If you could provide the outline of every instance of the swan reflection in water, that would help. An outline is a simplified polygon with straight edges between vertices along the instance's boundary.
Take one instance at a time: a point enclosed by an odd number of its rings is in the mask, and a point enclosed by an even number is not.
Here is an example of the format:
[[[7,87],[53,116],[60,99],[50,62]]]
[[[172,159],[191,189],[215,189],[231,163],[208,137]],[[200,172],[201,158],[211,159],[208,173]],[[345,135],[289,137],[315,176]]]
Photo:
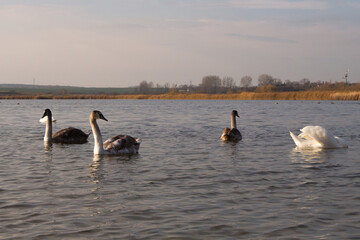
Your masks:
[[[45,141],[44,142],[44,146],[45,152],[51,152],[52,150],[52,148],[53,144],[51,142]]]
[[[289,154],[292,161],[292,162],[297,163],[309,163],[307,164],[316,163],[322,163],[326,161],[326,160],[329,156],[329,150],[319,148],[309,149],[304,149],[297,147],[296,147],[291,150]]]
[[[93,157],[93,161],[89,165],[90,176],[93,182],[94,183],[98,183],[103,180],[105,176],[106,176],[108,171],[111,171],[111,169],[116,171],[120,170],[121,172],[126,171],[127,168],[123,169],[122,170],[123,165],[133,164],[139,159],[140,155],[136,154],[138,155],[94,155]],[[117,168],[112,168],[115,164]]]
[[[93,160],[94,161],[90,164],[89,165],[90,176],[92,180],[93,183],[95,184],[99,183],[99,180],[103,178],[102,174],[101,173],[102,162],[104,158],[104,156],[98,155],[94,155]]]

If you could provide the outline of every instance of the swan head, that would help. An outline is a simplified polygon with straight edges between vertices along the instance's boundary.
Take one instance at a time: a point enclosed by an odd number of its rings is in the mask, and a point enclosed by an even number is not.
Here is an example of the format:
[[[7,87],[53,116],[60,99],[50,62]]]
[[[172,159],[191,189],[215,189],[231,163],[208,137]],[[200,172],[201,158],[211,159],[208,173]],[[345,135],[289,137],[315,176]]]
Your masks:
[[[238,114],[237,110],[233,110],[231,114],[231,115],[235,117],[239,117],[240,118],[239,114]]]
[[[100,111],[96,110],[94,110],[90,115],[90,119],[93,120],[101,119],[103,120],[108,121],[103,115]]]
[[[52,117],[52,113],[51,113],[50,109],[45,109],[42,117],[43,118],[46,116],[50,118]]]

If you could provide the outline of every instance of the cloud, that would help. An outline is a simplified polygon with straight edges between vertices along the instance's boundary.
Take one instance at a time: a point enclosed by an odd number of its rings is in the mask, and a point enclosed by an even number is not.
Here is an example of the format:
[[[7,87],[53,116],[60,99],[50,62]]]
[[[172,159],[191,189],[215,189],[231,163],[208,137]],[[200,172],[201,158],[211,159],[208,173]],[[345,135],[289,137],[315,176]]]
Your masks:
[[[310,0],[295,1],[277,0],[267,1],[269,0],[233,0],[229,1],[230,5],[237,8],[254,9],[292,9],[313,10],[321,10],[326,8],[326,3],[322,1]]]
[[[293,43],[297,43],[297,41],[289,39],[285,39],[272,37],[267,36],[255,35],[250,35],[233,33],[229,33],[228,36],[239,37],[243,38],[244,39],[257,41],[262,42],[280,43],[287,43],[291,44]]]
[[[0,45],[2,70],[0,74],[0,80],[8,82],[21,82],[35,78],[41,84],[92,86],[128,86],[135,85],[144,80],[162,84],[166,82],[182,84],[191,81],[195,84],[206,74],[228,75],[238,78],[245,74],[255,77],[265,72],[280,78],[294,80],[306,77],[312,80],[329,80],[339,72],[343,72],[344,66],[354,70],[358,61],[360,30],[353,20],[358,18],[355,11],[351,9],[352,21],[339,21],[340,15],[338,5],[329,7],[324,11],[303,12],[301,9],[320,9],[326,7],[320,0],[287,1],[283,0],[268,1],[262,0],[222,0],[194,1],[195,7],[173,14],[174,8],[179,8],[178,1],[156,1],[165,5],[158,9],[139,8],[135,6],[117,5],[106,5],[102,4],[98,7],[106,8],[110,13],[94,12],[95,2],[89,11],[89,5],[79,6],[82,1],[76,0],[79,5],[22,5],[0,6],[0,36],[2,40]],[[289,9],[289,11],[269,11],[264,8],[281,9]],[[118,13],[133,8],[132,15]],[[211,4],[225,4],[214,11]],[[230,8],[229,2],[237,5],[238,9]],[[345,3],[341,10],[350,10]],[[355,69],[351,76],[358,76]],[[256,10],[248,11],[249,7]],[[169,2],[175,2],[173,7]],[[296,8],[302,11],[296,13]]]

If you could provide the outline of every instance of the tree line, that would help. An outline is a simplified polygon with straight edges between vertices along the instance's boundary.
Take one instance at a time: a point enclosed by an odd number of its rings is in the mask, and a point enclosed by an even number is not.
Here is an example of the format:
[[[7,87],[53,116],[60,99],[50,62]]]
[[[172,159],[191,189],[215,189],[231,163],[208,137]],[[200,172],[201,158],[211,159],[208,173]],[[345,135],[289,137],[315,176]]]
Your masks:
[[[336,83],[320,81],[312,82],[307,78],[303,78],[298,81],[287,80],[283,81],[279,78],[275,78],[268,74],[261,74],[258,78],[258,83],[256,86],[252,86],[253,80],[251,76],[246,75],[241,78],[238,85],[234,78],[230,76],[221,77],[217,75],[208,75],[203,77],[200,85],[186,84],[179,85],[166,83],[162,85],[153,83],[153,82],[142,81],[137,88],[135,88],[136,93],[145,94],[157,94],[173,92],[210,93],[208,94],[223,93],[232,93],[244,91],[255,92],[264,92],[287,91],[323,90],[342,90],[349,87],[360,90],[360,84],[350,84],[342,82],[334,82]]]

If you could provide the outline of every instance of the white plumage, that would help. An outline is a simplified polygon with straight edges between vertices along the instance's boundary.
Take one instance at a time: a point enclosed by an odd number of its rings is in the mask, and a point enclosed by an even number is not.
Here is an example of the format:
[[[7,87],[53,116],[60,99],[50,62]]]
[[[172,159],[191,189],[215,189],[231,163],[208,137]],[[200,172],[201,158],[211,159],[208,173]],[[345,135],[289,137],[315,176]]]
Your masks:
[[[47,116],[40,118],[39,121],[40,123],[45,124],[46,124],[48,118],[47,117]],[[56,120],[53,116],[52,118],[52,122],[54,122],[55,124]]]
[[[330,148],[344,148],[348,147],[348,146],[344,140],[338,137],[333,135],[332,133],[321,126],[307,126],[302,129],[300,129],[301,133],[297,136],[290,131],[290,135],[294,141],[297,147],[303,149],[310,149],[321,148],[325,149]]]

